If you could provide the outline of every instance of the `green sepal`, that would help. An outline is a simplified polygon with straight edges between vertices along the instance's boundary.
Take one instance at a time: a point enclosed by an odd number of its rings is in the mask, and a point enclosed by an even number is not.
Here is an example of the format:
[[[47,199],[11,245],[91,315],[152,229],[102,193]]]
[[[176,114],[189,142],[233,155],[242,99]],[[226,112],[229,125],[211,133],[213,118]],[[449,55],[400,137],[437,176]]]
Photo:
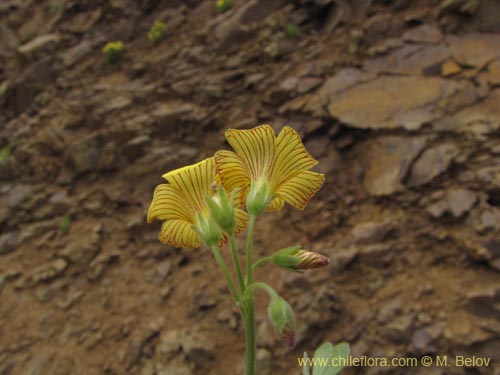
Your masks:
[[[298,272],[296,268],[300,263],[301,259],[295,255],[300,248],[300,246],[293,246],[284,248],[274,253],[271,257],[271,261],[276,265],[284,269]]]
[[[296,328],[294,320],[293,311],[291,307],[286,300],[276,294],[272,296],[269,305],[268,312],[269,318],[273,326],[279,335],[280,335],[287,326],[294,330]]]
[[[218,195],[216,199],[208,197],[204,198],[209,208],[211,215],[213,219],[219,226],[223,231],[229,235],[233,235],[236,227],[236,222],[233,203],[228,198],[224,189],[219,187]]]
[[[257,217],[264,213],[268,206],[271,202],[272,198],[269,194],[269,187],[268,182],[262,181],[252,183],[249,193],[248,191],[246,202],[248,213]]]
[[[198,226],[193,226],[193,228],[197,233],[200,238],[208,247],[217,246],[221,236],[221,231],[219,227],[211,217],[205,218],[201,213],[198,217]]]

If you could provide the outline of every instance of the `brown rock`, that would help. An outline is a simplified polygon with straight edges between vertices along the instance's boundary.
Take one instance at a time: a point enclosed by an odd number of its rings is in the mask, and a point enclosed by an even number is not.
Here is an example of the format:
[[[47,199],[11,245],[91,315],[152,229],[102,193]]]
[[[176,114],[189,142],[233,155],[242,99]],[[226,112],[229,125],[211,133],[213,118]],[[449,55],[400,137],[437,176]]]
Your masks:
[[[427,140],[423,137],[415,137],[411,138],[394,136],[388,136],[377,139],[372,146],[372,150],[367,154],[368,162],[369,163],[364,176],[364,188],[372,195],[388,195],[404,189],[402,182],[407,173],[411,163],[418,155],[425,146]]]
[[[329,103],[328,108],[329,114],[349,126],[364,129],[391,129],[401,127],[410,130],[417,130],[424,124],[429,122],[437,117],[435,102],[452,95],[461,87],[458,83],[434,77],[383,76],[375,80],[357,85],[347,90]]]
[[[491,92],[486,99],[475,104],[464,108],[451,116],[447,116],[432,125],[437,130],[469,134],[478,139],[487,139],[487,135],[500,129],[500,107],[498,104],[500,101],[500,88]]]
[[[461,67],[452,60],[446,60],[441,66],[441,73],[444,77],[448,77],[457,74],[461,72]]]
[[[491,85],[500,85],[500,59],[498,59],[489,64],[486,71],[482,73],[481,73],[479,77]]]
[[[407,44],[400,48],[393,51],[387,56],[383,56],[369,60],[365,60],[362,67],[367,71],[377,73],[406,74],[417,75],[425,73],[430,69],[431,71],[439,64],[449,58],[450,54],[448,49],[444,45],[427,46]]]
[[[368,244],[375,243],[383,241],[390,231],[392,231],[394,227],[391,219],[379,222],[367,222],[358,224],[352,229],[351,234],[357,244]]]
[[[322,79],[313,77],[305,77],[300,80],[297,87],[297,91],[299,94],[303,94],[311,91],[318,87],[323,81]]]
[[[69,145],[66,154],[66,159],[75,173],[81,173],[96,170],[102,149],[102,145],[100,136],[96,134],[92,134],[82,139],[78,139]]]
[[[432,44],[439,43],[443,39],[443,35],[440,29],[432,25],[428,24],[423,24],[412,29],[403,34],[403,40],[416,43],[428,43]]]
[[[58,34],[44,34],[46,35],[41,35],[22,45],[18,48],[18,52],[26,56],[30,56],[40,51],[47,50],[53,48],[60,42],[61,38]]]
[[[446,199],[450,210],[454,217],[461,217],[462,215],[470,210],[477,200],[477,196],[471,191],[467,189],[461,188],[453,189],[448,191],[446,195]]]
[[[480,69],[493,60],[500,57],[500,50],[498,47],[500,44],[500,34],[470,33],[459,37],[454,35],[447,36],[447,43],[449,44],[451,52],[457,62],[458,61],[462,65],[474,67]]]
[[[0,256],[1,254],[5,254],[7,253],[15,250],[18,244],[19,234],[18,230],[13,232],[10,232],[0,235]]]
[[[414,315],[403,315],[396,318],[387,324],[383,329],[383,336],[389,340],[395,343],[404,343],[408,341],[411,337],[414,319]]]
[[[466,306],[469,311],[479,316],[483,317],[496,319],[500,319],[500,289],[496,288],[488,288],[473,292],[468,294],[467,298],[468,300]]]
[[[297,100],[301,99],[300,107],[298,109],[304,109],[304,111],[309,112],[317,116],[326,116],[327,114],[324,109],[332,99],[357,83],[364,82],[375,78],[374,73],[367,73],[357,69],[350,68],[346,68],[341,70],[335,75],[327,79],[323,85],[312,95],[299,98]]]
[[[447,170],[455,157],[459,155],[460,149],[455,144],[448,143],[444,144],[440,144],[429,148],[424,151],[421,156],[417,159],[412,168],[408,184],[410,186],[419,186],[427,183]]]

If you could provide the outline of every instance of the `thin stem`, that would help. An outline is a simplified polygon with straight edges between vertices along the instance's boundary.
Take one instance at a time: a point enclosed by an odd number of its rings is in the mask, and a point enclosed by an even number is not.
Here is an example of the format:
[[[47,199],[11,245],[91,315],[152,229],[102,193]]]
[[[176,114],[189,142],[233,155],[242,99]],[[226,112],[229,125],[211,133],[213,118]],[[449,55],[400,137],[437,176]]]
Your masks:
[[[255,312],[253,291],[249,292],[244,299],[245,313],[244,317],[245,321],[246,347],[247,375],[255,375],[255,354],[256,350],[255,331]],[[249,219],[247,235],[246,272],[246,287],[250,286],[252,283],[252,259],[253,237],[254,226],[256,218],[254,215],[250,215]]]
[[[229,237],[230,239],[230,243],[232,251],[233,260],[235,268],[241,293],[245,292],[245,286],[241,265],[238,254],[238,252],[236,244],[234,235],[230,235]]]
[[[262,282],[257,282],[247,286],[246,292],[244,296],[245,299],[248,294],[252,294],[254,290],[258,288],[263,290],[267,292],[271,298],[274,297],[278,296],[278,295],[274,289],[267,284],[266,284]]]
[[[218,246],[212,246],[211,249],[214,256],[224,275],[224,277],[229,287],[232,296],[235,302],[240,306],[241,306],[241,298],[237,291],[235,287],[232,279],[225,263],[217,247]]]
[[[254,270],[258,267],[262,265],[271,261],[272,259],[272,257],[266,257],[259,260],[253,264],[252,269]]]
[[[251,284],[252,282],[252,254],[253,240],[253,236],[254,226],[256,218],[254,215],[250,215],[249,219],[247,235],[246,264],[246,284],[247,286]]]

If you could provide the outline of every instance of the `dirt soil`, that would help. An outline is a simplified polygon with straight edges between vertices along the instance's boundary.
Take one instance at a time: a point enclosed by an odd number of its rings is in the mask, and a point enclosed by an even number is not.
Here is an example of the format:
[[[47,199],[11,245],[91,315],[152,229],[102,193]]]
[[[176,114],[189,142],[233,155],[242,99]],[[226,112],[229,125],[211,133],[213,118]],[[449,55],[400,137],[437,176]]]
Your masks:
[[[266,318],[267,296],[258,294],[258,375],[302,373],[296,358],[325,341],[350,343],[353,357],[447,357],[450,367],[351,367],[344,374],[500,374],[500,3],[495,0],[293,0],[237,0],[230,10],[218,14],[213,1],[107,0],[1,0],[0,5],[0,375],[243,375],[244,349],[243,326],[210,253],[205,249],[176,249],[158,242],[159,222],[148,226],[145,216],[154,190],[164,172],[195,162],[224,147],[224,131],[228,128],[249,128],[269,122],[278,132],[285,124],[297,129],[327,180],[303,213],[288,207],[257,222],[256,251],[261,256],[294,243],[322,253],[333,260],[329,267],[303,274],[292,274],[267,266],[257,271],[256,278],[270,283],[294,305],[298,328],[296,348],[286,349],[275,336]],[[107,41],[123,40],[126,52],[114,63],[106,62],[100,49]],[[166,38],[155,45],[146,36],[156,18],[166,23]],[[459,366],[457,356],[492,358],[490,365]]]

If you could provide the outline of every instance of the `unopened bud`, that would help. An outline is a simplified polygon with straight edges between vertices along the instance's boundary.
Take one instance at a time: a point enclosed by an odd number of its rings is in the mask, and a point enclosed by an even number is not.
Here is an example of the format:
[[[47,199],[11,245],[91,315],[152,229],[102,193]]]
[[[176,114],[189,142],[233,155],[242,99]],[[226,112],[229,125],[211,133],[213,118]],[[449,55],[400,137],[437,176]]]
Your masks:
[[[271,299],[268,310],[269,318],[273,326],[277,333],[280,337],[288,346],[293,347],[295,343],[295,324],[293,315],[293,311],[291,307],[286,300],[280,297],[276,294],[271,297]]]
[[[329,264],[329,259],[325,256],[321,254],[307,250],[303,250],[298,246],[294,246],[285,248],[278,251],[271,256],[271,259],[274,264],[285,269],[295,271],[303,271],[303,270],[319,268]]]
[[[234,209],[232,202],[228,198],[224,188],[220,187],[218,190],[218,194],[210,198],[208,197],[206,198],[206,202],[210,210],[211,215],[213,219],[226,234],[233,235],[236,225]]]
[[[329,258],[321,254],[315,252],[304,250],[300,250],[294,255],[300,259],[300,263],[297,265],[297,269],[300,270],[314,269],[322,267],[328,265],[330,262]]]
[[[258,181],[253,183],[249,192],[248,191],[246,202],[248,213],[257,217],[261,215],[265,211],[272,199],[269,195],[269,186],[267,182],[263,180]]]
[[[221,231],[219,227],[212,218],[210,215],[208,218],[200,214],[198,217],[198,221],[197,226],[193,227],[198,234],[200,238],[208,247],[217,246],[217,245],[221,236]]]

